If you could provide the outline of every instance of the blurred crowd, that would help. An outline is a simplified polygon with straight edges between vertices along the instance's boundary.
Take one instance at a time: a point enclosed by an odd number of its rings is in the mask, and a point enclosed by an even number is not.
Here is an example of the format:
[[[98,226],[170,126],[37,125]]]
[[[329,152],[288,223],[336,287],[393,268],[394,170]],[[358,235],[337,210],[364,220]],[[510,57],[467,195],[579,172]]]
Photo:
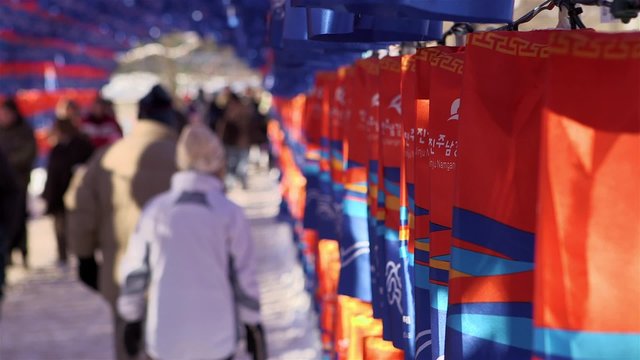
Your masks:
[[[52,146],[47,163],[47,178],[42,197],[46,204],[46,213],[52,217],[57,240],[59,264],[66,267],[71,254],[77,259],[78,276],[83,283],[102,294],[111,306],[114,314],[117,359],[132,359],[144,352],[152,358],[169,358],[185,351],[193,358],[227,359],[235,353],[236,326],[246,335],[249,350],[257,360],[266,358],[260,322],[252,244],[243,212],[224,198],[225,189],[234,185],[246,187],[252,152],[269,167],[267,117],[260,104],[260,93],[250,90],[241,95],[226,89],[209,97],[201,90],[194,99],[186,99],[184,110],[179,109],[171,95],[160,86],[156,86],[139,102],[138,119],[130,132],[124,135],[110,101],[98,97],[86,115],[75,101],[65,100],[58,104],[48,138]],[[0,250],[0,301],[1,305],[5,268],[11,264],[13,252],[20,251],[24,267],[28,266],[27,228],[28,212],[28,189],[31,173],[38,151],[33,131],[12,99],[0,103]],[[166,328],[177,324],[182,327],[178,330]]]
[[[227,155],[227,170],[229,175],[228,180],[233,181],[239,181],[242,186],[246,188],[247,173],[249,166],[249,156],[252,151],[259,156],[267,155],[270,165],[271,161],[268,144],[267,129],[268,119],[265,108],[261,103],[263,97],[260,91],[249,87],[243,94],[236,93],[227,87],[208,98],[202,89],[193,100],[187,100],[187,111],[191,122],[200,122],[205,124],[221,138],[226,149]],[[254,162],[260,162],[260,158],[256,158]]]

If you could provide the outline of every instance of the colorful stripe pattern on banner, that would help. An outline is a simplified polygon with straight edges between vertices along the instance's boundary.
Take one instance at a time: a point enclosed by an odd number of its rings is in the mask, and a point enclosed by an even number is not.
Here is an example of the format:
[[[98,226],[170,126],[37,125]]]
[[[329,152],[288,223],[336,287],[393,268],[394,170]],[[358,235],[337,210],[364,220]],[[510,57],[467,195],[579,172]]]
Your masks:
[[[361,68],[354,67],[348,69],[344,83],[345,95],[345,109],[343,114],[344,130],[344,153],[346,166],[343,177],[344,189],[344,195],[342,207],[343,223],[341,246],[341,272],[339,293],[353,297],[364,301],[371,302],[370,246],[367,222],[367,174],[366,165],[367,157],[366,148],[360,144],[361,134],[366,132],[366,119],[364,115],[363,93],[365,89],[365,75]]]
[[[368,232],[370,244],[370,257],[372,289],[373,315],[375,319],[383,319],[385,305],[384,280],[380,275],[382,267],[382,255],[381,240],[378,233],[378,223],[379,164],[379,60],[372,58],[358,62],[364,73],[366,88],[364,94],[363,105],[365,110],[364,114],[366,122],[366,130],[367,166],[367,186]]]
[[[500,358],[527,359],[531,357],[531,319],[533,255],[538,162],[540,115],[543,92],[542,86],[532,84],[545,74],[546,60],[542,51],[546,47],[548,32],[527,33],[485,33],[472,35],[466,51],[462,114],[464,120],[460,126],[461,157],[458,164],[458,194],[454,211],[454,231],[446,353],[448,358],[457,359]],[[502,43],[518,45],[520,53],[501,46]],[[514,84],[514,76],[521,80]],[[526,48],[534,51],[525,54]]]
[[[431,306],[432,358],[437,359],[445,354],[445,336],[448,300],[453,200],[458,156],[458,125],[460,121],[460,100],[462,81],[463,53],[459,52],[449,54],[442,52],[431,59],[431,71],[430,75],[431,89],[429,124],[428,154],[430,174],[430,246],[429,271]]]
[[[318,82],[307,96],[307,100],[305,106],[305,115],[303,127],[303,135],[306,143],[305,152],[305,162],[303,170],[306,180],[306,197],[305,212],[303,220],[303,224],[304,228],[318,231],[320,226],[319,222],[321,217],[318,211],[318,204],[320,195],[320,169],[321,151],[323,96],[324,90],[321,83]]]
[[[318,210],[319,219],[318,230],[320,239],[327,239],[338,240],[339,236],[339,224],[341,216],[336,212],[334,198],[334,190],[331,175],[331,115],[330,110],[334,100],[334,96],[337,80],[337,74],[328,72],[318,74],[318,78],[322,91],[322,107],[320,149],[320,168],[319,181]]]
[[[402,166],[404,156],[402,118],[402,97],[401,90],[402,68],[402,57],[386,57],[380,61],[380,139],[381,149],[380,158],[382,165],[385,216],[384,223],[384,270],[386,289],[387,311],[388,318],[384,325],[391,327],[391,339],[396,347],[403,349],[408,360],[414,357],[414,329],[411,320],[414,316],[413,311],[413,302],[410,266],[411,259],[408,247],[408,240],[401,230],[406,228],[408,224],[406,190]]]
[[[419,50],[416,55],[416,75],[419,80],[416,85],[417,106],[416,111],[415,158],[415,183],[420,185],[415,187],[415,243],[414,278],[416,342],[416,360],[430,360],[432,350],[431,307],[429,273],[430,240],[429,235],[429,220],[430,188],[428,164],[428,133],[430,97],[430,60],[440,52],[433,48]]]

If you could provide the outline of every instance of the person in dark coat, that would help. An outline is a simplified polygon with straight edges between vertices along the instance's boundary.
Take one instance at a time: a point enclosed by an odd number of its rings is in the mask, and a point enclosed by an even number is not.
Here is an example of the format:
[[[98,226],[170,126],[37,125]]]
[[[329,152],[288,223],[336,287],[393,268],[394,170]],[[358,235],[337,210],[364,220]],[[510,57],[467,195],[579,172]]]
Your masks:
[[[1,150],[0,152],[0,249],[4,250],[7,245],[9,239],[15,228],[15,222],[14,211],[18,198],[18,187],[15,181],[13,172],[7,158]],[[3,296],[3,291],[5,279],[6,251],[0,251],[0,303],[2,302]]]
[[[43,197],[47,204],[47,214],[53,216],[58,248],[58,259],[61,264],[66,264],[68,259],[67,255],[66,224],[66,210],[64,204],[64,196],[69,186],[73,174],[77,167],[87,162],[93,153],[93,146],[88,138],[80,133],[79,129],[68,119],[57,119],[53,126],[52,133],[52,139],[55,144],[50,153],[47,171],[47,177]]]
[[[223,103],[222,96],[218,94],[215,94],[213,100],[210,102],[207,113],[207,120],[208,124],[212,131],[216,132],[220,121],[224,115],[226,104]]]
[[[79,260],[78,274],[81,281],[89,287],[98,290],[111,305],[114,311],[120,288],[117,269],[145,204],[152,198],[168,190],[171,184],[171,178],[176,171],[175,159],[177,135],[175,130],[176,114],[170,94],[157,84],[139,103],[139,118],[129,134],[109,147],[97,150],[88,163],[85,169],[75,174],[65,198],[68,214],[68,240]],[[125,327],[125,321],[114,313],[114,330],[117,360],[130,360],[123,343]],[[95,257],[97,252],[102,256]]]
[[[35,137],[32,129],[22,116],[14,100],[10,99],[0,105],[0,148],[5,154],[15,176],[18,188],[20,198],[15,208],[15,212],[19,215],[20,220],[17,229],[11,236],[8,247],[7,260],[10,264],[11,258],[11,251],[14,249],[20,249],[23,257],[23,264],[27,267],[27,221],[28,217],[27,204],[27,192],[33,165],[37,155],[37,149]]]
[[[112,105],[108,100],[102,98],[98,98],[93,105],[89,114],[82,122],[80,129],[89,138],[96,149],[110,145],[122,138],[123,134],[122,129],[113,114]]]
[[[257,103],[254,99],[250,99],[250,107],[252,115],[249,129],[250,133],[250,139],[251,145],[256,145],[262,147],[268,143],[268,117],[260,112],[259,107]]]
[[[232,94],[231,88],[227,87],[221,91],[213,94],[213,99],[209,105],[207,116],[209,126],[214,133],[220,134],[220,128],[226,110],[227,104]]]
[[[70,121],[76,128],[81,128],[83,119],[82,114],[82,110],[80,106],[76,101],[68,99],[61,99],[56,106],[55,112],[56,116],[56,119],[64,119]]]
[[[247,186],[248,157],[251,144],[250,131],[250,127],[253,115],[251,106],[243,102],[242,98],[235,94],[231,94],[227,103],[224,116],[221,120],[218,129],[218,134],[222,140],[225,146],[227,154],[227,165],[228,173],[234,176],[241,181],[243,188]]]

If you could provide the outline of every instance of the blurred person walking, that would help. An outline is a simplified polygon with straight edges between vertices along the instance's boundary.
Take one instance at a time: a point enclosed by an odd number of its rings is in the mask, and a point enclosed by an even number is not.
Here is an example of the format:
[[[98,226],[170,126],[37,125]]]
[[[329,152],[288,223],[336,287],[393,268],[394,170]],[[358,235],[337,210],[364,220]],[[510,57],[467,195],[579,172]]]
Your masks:
[[[66,120],[70,122],[77,128],[82,127],[82,123],[83,121],[81,109],[78,103],[72,100],[67,99],[63,99],[57,103],[55,111],[56,116],[56,120]]]
[[[206,95],[203,89],[199,89],[196,98],[189,102],[187,111],[190,123],[199,122],[207,122],[207,107],[208,103],[206,97]]]
[[[219,96],[214,96],[214,99],[210,102],[207,113],[207,122],[210,128],[214,131],[217,129],[219,121],[224,116],[225,106],[218,100]]]
[[[176,172],[175,151],[177,134],[174,129],[176,121],[171,96],[157,84],[139,103],[139,119],[130,134],[107,148],[99,151],[92,157],[84,172],[78,173],[74,178],[65,200],[68,210],[68,238],[79,260],[79,278],[89,287],[98,289],[114,310],[116,351],[118,359],[128,359],[122,343],[124,323],[115,312],[115,306],[119,291],[117,270],[131,235],[134,231],[144,205],[153,197],[169,189],[172,175]],[[95,255],[99,250],[102,260],[98,266]]]
[[[10,236],[15,230],[16,220],[14,216],[19,194],[18,187],[12,170],[7,158],[1,150],[0,153],[0,249],[4,250],[8,243]],[[6,251],[0,251],[0,312],[4,292],[6,257]]]
[[[87,135],[96,149],[109,145],[122,138],[123,132],[113,113],[112,105],[108,100],[98,97],[94,103],[88,116],[83,119],[82,124],[80,128],[83,133]]]
[[[42,197],[47,203],[46,214],[53,216],[58,252],[58,260],[61,265],[66,265],[68,258],[67,250],[66,211],[64,204],[64,195],[68,188],[73,174],[80,166],[88,161],[94,151],[93,146],[88,138],[80,133],[79,129],[68,119],[56,119],[52,129],[51,141],[54,145],[50,153],[47,169],[47,179]]]
[[[248,159],[250,146],[251,146],[250,129],[253,114],[251,106],[243,102],[241,98],[233,93],[229,96],[224,115],[219,125],[218,130],[227,151],[227,168],[228,172],[237,178],[246,189],[247,183]]]
[[[269,119],[267,115],[261,112],[258,101],[253,96],[251,101],[252,109],[252,120],[249,128],[250,136],[250,141],[252,149],[251,152],[255,149],[257,150],[258,157],[257,161],[253,160],[253,161],[258,163],[261,168],[266,169],[270,169],[271,160],[272,156],[269,143],[268,132],[268,127]]]
[[[124,339],[129,355],[138,354],[144,319],[147,354],[154,359],[232,359],[236,351],[238,325],[245,325],[248,348],[254,359],[266,359],[266,348],[260,320],[259,290],[256,278],[256,264],[249,224],[242,209],[226,198],[222,179],[225,171],[225,156],[221,141],[204,125],[191,125],[186,128],[179,140],[177,150],[177,164],[180,171],[173,176],[171,189],[150,201],[144,210],[120,267],[121,281],[123,286],[118,303],[119,314],[128,321]]]
[[[214,93],[212,101],[210,102],[207,114],[208,122],[209,127],[215,132],[219,134],[219,128],[226,109],[229,98],[232,93],[231,89],[227,87],[216,93]]]
[[[28,266],[27,230],[28,210],[28,186],[30,181],[32,168],[37,155],[37,147],[33,131],[21,114],[15,101],[9,98],[0,107],[0,150],[4,152],[15,176],[18,189],[19,200],[13,210],[17,218],[16,228],[12,234],[5,252],[7,263],[11,264],[11,254],[14,249],[19,249],[22,255],[24,267]]]

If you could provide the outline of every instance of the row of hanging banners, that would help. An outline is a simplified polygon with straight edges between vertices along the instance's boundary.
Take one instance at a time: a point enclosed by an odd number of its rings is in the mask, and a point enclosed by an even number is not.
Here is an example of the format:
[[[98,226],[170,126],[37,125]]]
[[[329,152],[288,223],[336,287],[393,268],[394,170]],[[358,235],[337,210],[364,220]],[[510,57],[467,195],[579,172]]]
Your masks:
[[[5,0],[0,3],[0,95],[10,96],[27,89],[49,92],[55,89],[95,90],[107,83],[111,74],[117,67],[117,55],[147,43],[159,41],[162,35],[188,31],[196,33],[205,39],[215,38],[217,45],[233,47],[238,58],[257,69],[265,65],[267,24],[265,20],[269,11],[269,0],[231,0],[221,1],[199,0],[164,0],[160,1],[110,0],[77,1],[61,0]]]
[[[297,220],[308,260],[315,266],[316,292],[325,352],[338,359],[630,359],[640,359],[640,78],[640,34],[598,34],[593,31],[547,31],[527,32],[488,32],[469,35],[467,47],[436,47],[419,49],[416,55],[364,59],[334,72],[319,72],[312,92],[290,99],[276,99],[281,128],[272,132],[283,169],[283,184],[290,211]]]

